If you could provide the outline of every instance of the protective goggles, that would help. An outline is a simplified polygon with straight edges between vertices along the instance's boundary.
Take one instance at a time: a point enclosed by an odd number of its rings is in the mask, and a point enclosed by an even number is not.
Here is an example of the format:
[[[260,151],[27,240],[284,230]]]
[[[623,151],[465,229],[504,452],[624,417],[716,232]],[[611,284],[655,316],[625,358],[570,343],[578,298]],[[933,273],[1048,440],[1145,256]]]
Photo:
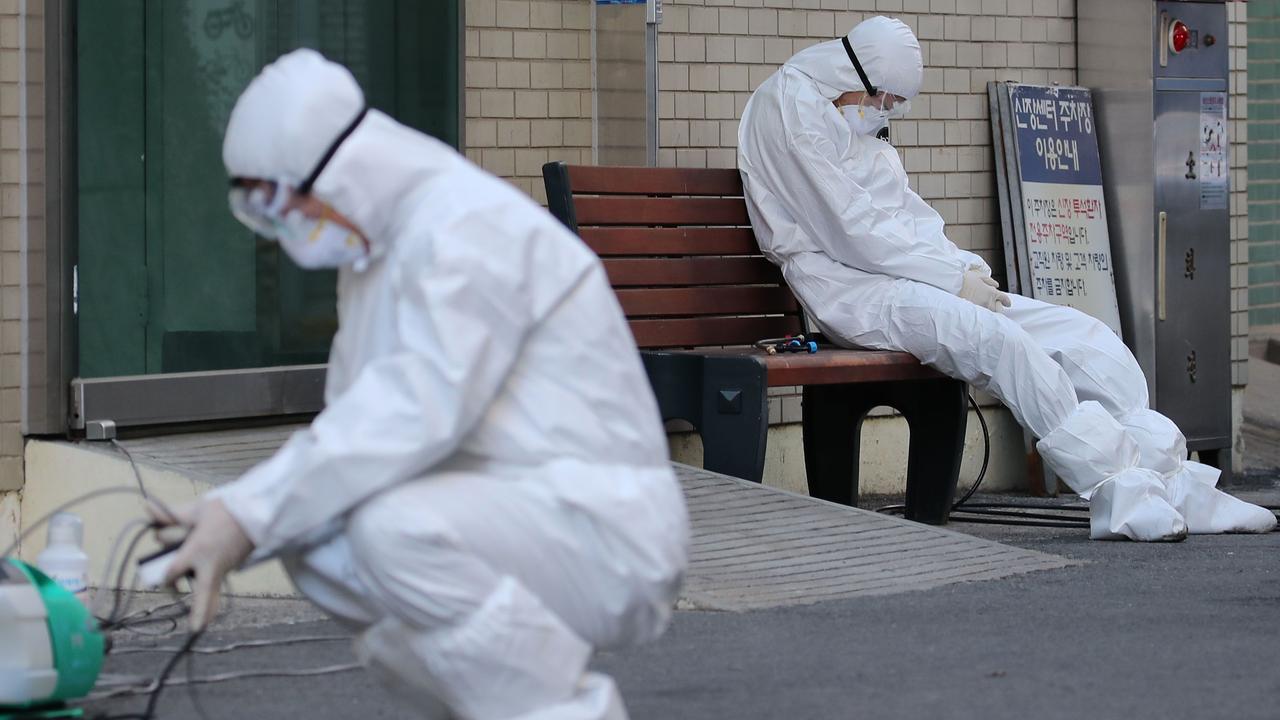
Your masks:
[[[245,178],[231,178],[228,199],[230,209],[234,217],[258,235],[272,239],[278,238],[284,223],[284,218],[296,197],[308,195],[324,169],[342,144],[354,131],[367,114],[369,107],[363,106],[357,115],[333,141],[305,179],[295,188],[282,181],[267,182]]]
[[[294,191],[285,183],[278,181],[269,183],[236,178],[232,180],[232,185],[228,194],[228,203],[233,216],[257,235],[270,239],[277,239],[281,233],[284,223],[284,217],[295,195]]]
[[[875,86],[871,83],[855,53],[847,36],[841,38],[841,42],[865,89],[865,96],[860,104],[869,107],[884,111],[889,119],[899,119],[906,116],[910,109],[910,101],[894,94],[885,92]]]

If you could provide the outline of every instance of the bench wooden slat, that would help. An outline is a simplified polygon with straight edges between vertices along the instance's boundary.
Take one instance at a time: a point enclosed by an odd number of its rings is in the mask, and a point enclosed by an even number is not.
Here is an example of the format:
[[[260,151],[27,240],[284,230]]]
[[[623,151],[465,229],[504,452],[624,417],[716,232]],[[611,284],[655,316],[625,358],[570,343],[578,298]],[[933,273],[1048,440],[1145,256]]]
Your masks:
[[[791,293],[784,288],[763,286],[741,287],[727,287],[666,288],[662,289],[620,289],[615,292],[627,316],[692,316],[793,314],[798,312],[798,304]]]
[[[696,347],[702,346],[750,344],[762,339],[782,336],[799,332],[801,328],[799,318],[795,316],[764,317],[649,319],[633,320],[629,322],[638,346],[643,348]]]
[[[598,225],[716,225],[749,226],[750,222],[745,203],[741,198],[664,198],[642,197],[574,197],[574,204],[579,227]]]
[[[739,196],[743,194],[741,177],[737,169],[702,169],[576,166],[567,167],[573,193],[601,194]]]
[[[915,357],[905,353],[881,353],[858,350],[823,350],[813,355],[786,354],[771,356],[767,361],[769,386],[818,385],[929,379],[942,378],[942,374],[921,364]]]
[[[630,227],[593,227],[580,229],[580,236],[595,253],[603,257],[625,255],[759,255],[760,251],[751,228],[709,228],[687,227],[646,228]]]
[[[771,356],[760,350],[742,347],[702,348],[695,352],[699,355],[716,355],[739,356],[745,353],[755,355],[765,363],[768,373],[768,385],[773,386],[840,384],[943,378],[943,374],[922,364],[910,353],[891,351],[832,348],[824,346],[816,354],[786,353]]]
[[[615,287],[660,286],[741,285],[780,285],[783,281],[780,270],[763,257],[686,257],[654,259],[644,258],[606,259],[602,260],[611,284]]]

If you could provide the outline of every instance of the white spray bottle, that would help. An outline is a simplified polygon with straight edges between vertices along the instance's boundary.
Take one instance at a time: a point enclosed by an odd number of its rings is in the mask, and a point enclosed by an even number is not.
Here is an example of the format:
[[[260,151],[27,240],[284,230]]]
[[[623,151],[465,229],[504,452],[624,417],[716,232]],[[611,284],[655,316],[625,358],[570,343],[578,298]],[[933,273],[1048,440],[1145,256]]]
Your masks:
[[[80,517],[72,513],[62,512],[54,515],[49,521],[47,546],[37,557],[36,564],[38,568],[65,589],[74,594],[83,602],[87,600],[89,559],[83,549],[84,527]]]

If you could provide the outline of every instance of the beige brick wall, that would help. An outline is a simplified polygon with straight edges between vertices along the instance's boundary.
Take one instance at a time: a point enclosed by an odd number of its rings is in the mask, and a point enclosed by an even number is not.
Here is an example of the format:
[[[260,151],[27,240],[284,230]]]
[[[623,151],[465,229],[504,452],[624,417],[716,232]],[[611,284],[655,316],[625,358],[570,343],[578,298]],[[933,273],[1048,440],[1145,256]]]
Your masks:
[[[706,4],[669,0],[659,39],[659,165],[693,167],[735,167],[738,120],[752,91],[794,53],[818,42],[840,37],[863,19],[880,13],[902,19],[920,38],[926,68],[921,97],[913,101],[911,115],[892,124],[893,140],[911,177],[911,185],[938,210],[948,225],[948,236],[961,247],[982,254],[995,269],[1004,266],[991,154],[986,83],[991,80],[1071,84],[1075,79],[1075,0],[704,0]],[[771,423],[799,421],[800,399],[789,389],[775,389],[769,402]]]
[[[24,260],[21,250],[22,214],[21,170],[23,158],[21,111],[22,104],[20,78],[23,66],[20,55],[21,22],[17,0],[0,0],[0,491],[18,488],[22,483],[21,377],[22,264]]]
[[[1075,77],[1074,0],[706,0],[706,5],[671,0],[660,38],[660,165],[730,167],[735,165],[737,121],[752,91],[792,54],[814,43],[838,37],[866,17],[880,13],[903,19],[920,37],[926,68],[923,90],[908,118],[892,124],[893,137],[916,188],[947,220],[950,237],[960,246],[983,254],[994,267],[1002,267],[987,114],[986,83],[990,80],[1072,83]]]
[[[1231,158],[1231,197],[1230,201],[1231,229],[1231,289],[1232,384],[1240,387],[1248,383],[1249,291],[1248,150],[1247,1],[1232,1],[1227,3],[1229,27],[1230,75],[1229,130]]]
[[[948,225],[948,236],[960,246],[983,255],[993,267],[1004,268],[992,166],[986,84],[990,80],[1071,84],[1075,82],[1075,0],[705,0],[705,4],[681,0],[670,0],[659,42],[660,166],[734,167],[738,119],[752,91],[794,53],[817,42],[838,37],[864,18],[880,13],[899,18],[911,26],[921,41],[926,68],[924,87],[908,118],[892,124],[893,140],[911,177],[912,186],[938,210]],[[1233,139],[1232,254],[1233,381],[1239,386],[1247,380],[1247,200],[1245,2],[1230,2]],[[798,417],[798,405],[783,392],[771,400],[771,416],[776,422]]]
[[[541,165],[550,160],[591,163],[592,119],[590,0],[466,0],[465,73],[466,155],[489,171],[508,179],[541,202],[546,202],[541,175]]]

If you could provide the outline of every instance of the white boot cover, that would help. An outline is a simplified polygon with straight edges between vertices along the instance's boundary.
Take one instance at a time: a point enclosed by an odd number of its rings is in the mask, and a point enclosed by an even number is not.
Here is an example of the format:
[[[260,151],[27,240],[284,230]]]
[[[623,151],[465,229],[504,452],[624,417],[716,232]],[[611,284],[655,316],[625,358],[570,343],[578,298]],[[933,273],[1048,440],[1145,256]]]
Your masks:
[[[354,644],[357,657],[366,670],[385,688],[411,708],[416,716],[425,720],[454,720],[449,710],[439,698],[435,687],[421,670],[421,661],[416,658],[407,640],[413,633],[396,619],[387,618],[358,636]]]
[[[1090,501],[1090,538],[1096,540],[1112,540],[1127,539],[1150,542],[1183,540],[1187,534],[1187,524],[1169,501],[1159,475],[1151,471],[1136,467],[1124,470],[1108,479],[1096,488]]]
[[[1218,469],[1201,463],[1187,460],[1185,437],[1172,421],[1155,411],[1144,409],[1127,414],[1120,422],[1139,447],[1141,466],[1160,473],[1172,504],[1184,517],[1190,534],[1201,534],[1269,532],[1277,526],[1276,517],[1271,511],[1243,501],[1215,488],[1221,473]]]
[[[1097,401],[1087,401],[1080,404],[1064,422],[1036,444],[1039,453],[1052,470],[1083,498],[1091,501],[1091,539],[1128,539],[1142,541],[1160,541],[1179,540],[1186,536],[1186,524],[1171,503],[1158,473],[1138,468],[1139,450],[1135,442]]]
[[[457,626],[420,630],[389,617],[368,630],[362,639],[363,653],[385,669],[389,666],[406,687],[416,692],[424,707],[441,700],[458,720],[506,720],[538,716],[534,712],[554,708],[589,707],[598,702],[594,696],[582,694],[581,683],[592,648],[516,580],[505,577],[480,607]],[[563,714],[556,717],[602,720],[616,716],[586,714],[585,710],[575,715]]]
[[[582,678],[573,697],[564,703],[555,706],[540,709],[511,720],[629,720],[620,694],[612,678],[598,673],[588,672]]]

